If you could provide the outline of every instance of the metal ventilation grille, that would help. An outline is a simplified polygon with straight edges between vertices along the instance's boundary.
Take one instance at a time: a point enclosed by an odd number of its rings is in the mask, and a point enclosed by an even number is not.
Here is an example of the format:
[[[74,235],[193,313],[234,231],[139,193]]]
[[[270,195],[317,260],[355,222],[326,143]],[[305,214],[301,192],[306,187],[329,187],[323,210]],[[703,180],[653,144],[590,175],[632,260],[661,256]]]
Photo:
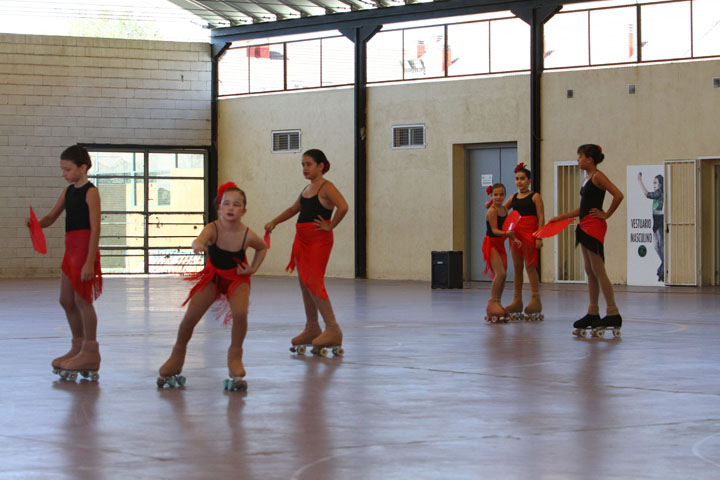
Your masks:
[[[274,153],[281,152],[299,152],[301,149],[300,139],[301,135],[301,130],[292,130],[290,131],[276,131],[272,132],[272,150]]]
[[[393,149],[418,148],[425,148],[426,144],[425,139],[425,125],[407,125],[403,126],[393,126]]]

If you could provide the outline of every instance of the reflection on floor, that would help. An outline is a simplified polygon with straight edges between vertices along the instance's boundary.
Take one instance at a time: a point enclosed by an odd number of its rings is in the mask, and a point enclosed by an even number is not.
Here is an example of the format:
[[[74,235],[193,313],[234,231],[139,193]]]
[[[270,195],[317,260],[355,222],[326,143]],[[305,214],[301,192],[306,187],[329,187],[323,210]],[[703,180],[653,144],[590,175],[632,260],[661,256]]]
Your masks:
[[[209,318],[201,322],[189,347],[185,368],[186,388],[156,389],[157,369],[170,353],[188,286],[176,278],[107,278],[105,292],[97,304],[102,361],[99,383],[59,381],[50,371],[50,360],[69,348],[69,333],[58,303],[58,280],[0,280],[2,338],[0,342],[0,478],[76,478],[81,479],[150,478],[337,479],[439,479],[720,478],[720,289],[617,287],[617,299],[625,320],[621,339],[578,339],[571,336],[571,323],[585,313],[587,299],[584,285],[542,285],[545,322],[487,325],[482,321],[490,285],[469,283],[464,290],[431,290],[426,282],[330,280],[327,287],[345,334],[344,358],[299,357],[288,352],[289,340],[303,328],[304,316],[296,278],[258,277],[253,282],[249,331],[244,357],[250,391],[243,393],[223,392],[229,331]]]

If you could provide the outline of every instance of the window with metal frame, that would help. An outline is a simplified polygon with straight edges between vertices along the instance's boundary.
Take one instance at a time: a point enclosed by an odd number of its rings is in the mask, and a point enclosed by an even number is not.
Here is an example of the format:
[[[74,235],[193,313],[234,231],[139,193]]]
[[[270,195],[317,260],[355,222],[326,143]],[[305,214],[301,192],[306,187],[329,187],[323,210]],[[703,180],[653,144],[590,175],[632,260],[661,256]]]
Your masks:
[[[208,150],[204,149],[174,149],[134,147],[95,147],[89,144],[88,148],[93,164],[88,177],[98,188],[101,198],[101,225],[100,248],[102,269],[105,274],[136,274],[177,273],[201,270],[204,265],[204,256],[194,254],[190,246],[192,241],[202,230],[208,217],[208,207],[206,203]]]

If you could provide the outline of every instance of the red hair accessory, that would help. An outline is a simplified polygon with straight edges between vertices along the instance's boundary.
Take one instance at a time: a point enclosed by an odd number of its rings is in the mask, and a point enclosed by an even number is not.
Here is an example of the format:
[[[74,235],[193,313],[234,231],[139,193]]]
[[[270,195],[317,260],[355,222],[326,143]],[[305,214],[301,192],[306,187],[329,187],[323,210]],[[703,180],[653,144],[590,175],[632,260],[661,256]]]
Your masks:
[[[522,162],[515,167],[514,172],[515,173],[517,173],[520,169],[524,168],[524,163]]]
[[[222,198],[224,194],[228,189],[233,188],[238,189],[237,185],[233,182],[226,182],[218,187],[217,204],[220,205]]]
[[[602,147],[599,145],[597,145],[598,148],[601,153],[602,151]]]
[[[493,189],[492,185],[489,185],[486,190],[487,194],[490,195],[492,194]]]

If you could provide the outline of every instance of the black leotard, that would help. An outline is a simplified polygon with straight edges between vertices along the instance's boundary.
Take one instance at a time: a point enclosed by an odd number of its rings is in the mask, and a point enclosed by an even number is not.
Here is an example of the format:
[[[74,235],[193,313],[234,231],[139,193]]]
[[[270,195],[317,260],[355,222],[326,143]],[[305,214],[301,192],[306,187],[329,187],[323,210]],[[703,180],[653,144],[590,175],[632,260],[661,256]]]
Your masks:
[[[86,184],[79,188],[77,188],[72,184],[68,186],[65,195],[65,208],[66,212],[65,227],[66,232],[77,230],[90,229],[89,208],[86,201],[86,195],[89,189],[95,187],[89,180]]]
[[[595,208],[602,210],[604,200],[606,192],[598,187],[593,183],[592,178],[589,178],[580,190],[581,197],[579,219],[581,219],[590,213],[591,209]]]
[[[219,237],[219,231],[215,222],[212,222],[216,229],[216,240],[214,244],[208,246],[208,252],[212,265],[219,269],[230,269],[236,267],[245,261],[245,249],[243,248],[235,252],[224,250],[217,246],[217,244]],[[244,246],[249,229],[246,227],[245,235],[243,239],[242,246]]]
[[[537,216],[537,211],[536,206],[532,199],[534,198],[535,192],[533,192],[528,195],[522,199],[518,198],[517,194],[513,194],[511,202],[511,208],[517,211],[522,216]]]
[[[321,190],[325,183],[323,183],[318,190],[315,196],[308,198],[303,197],[301,193],[300,200],[300,204],[301,208],[297,223],[307,223],[314,222],[317,218],[319,216],[326,220],[330,220],[332,215],[332,209],[328,209],[323,206],[322,205],[319,200],[319,191]]]
[[[499,237],[502,235],[496,235],[493,231],[488,220],[486,220],[486,235],[489,237]],[[507,216],[499,216],[498,214],[497,219],[497,225],[498,229],[502,230],[502,227]]]

